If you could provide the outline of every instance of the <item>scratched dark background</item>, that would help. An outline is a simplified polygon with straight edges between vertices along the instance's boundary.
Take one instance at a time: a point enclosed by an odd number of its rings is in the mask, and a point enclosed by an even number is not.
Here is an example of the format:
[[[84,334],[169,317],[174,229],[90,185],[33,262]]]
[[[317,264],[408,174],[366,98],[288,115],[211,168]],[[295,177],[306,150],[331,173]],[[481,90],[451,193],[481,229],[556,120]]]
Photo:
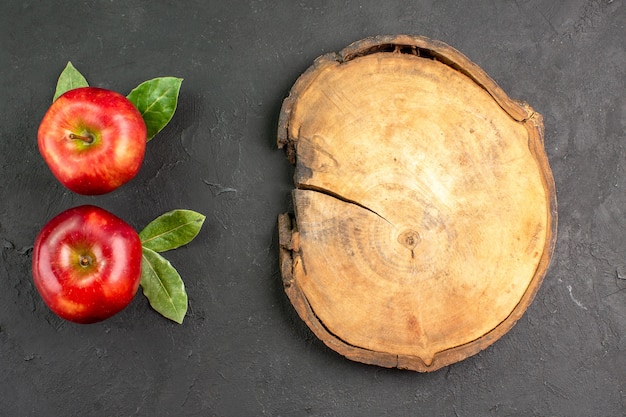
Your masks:
[[[270,1],[8,0],[0,6],[0,356],[0,416],[594,416],[626,416],[626,8],[624,0],[384,1]],[[274,141],[280,105],[295,80],[318,56],[370,35],[416,33],[440,40],[460,50],[495,79],[511,97],[529,102],[545,118],[547,152],[556,182],[559,207],[559,232],[553,263],[533,304],[514,328],[488,349],[466,360],[428,375],[349,362],[319,342],[298,318],[282,290],[277,257],[276,215],[289,210],[293,171]],[[174,208],[189,208],[206,214],[207,222],[195,242],[167,255],[186,281],[191,306],[183,326],[170,322],[151,310],[141,291],[125,311],[102,323],[84,326],[63,322],[46,308],[33,286],[30,273],[32,243],[39,229],[55,214],[84,202],[99,205],[140,228],[159,214]],[[95,85],[125,93],[148,78],[170,75],[184,78],[178,109],[170,125],[149,143],[143,168],[132,182],[106,197],[80,197],[58,185],[37,151],[36,128],[51,100],[58,75],[69,59]]]

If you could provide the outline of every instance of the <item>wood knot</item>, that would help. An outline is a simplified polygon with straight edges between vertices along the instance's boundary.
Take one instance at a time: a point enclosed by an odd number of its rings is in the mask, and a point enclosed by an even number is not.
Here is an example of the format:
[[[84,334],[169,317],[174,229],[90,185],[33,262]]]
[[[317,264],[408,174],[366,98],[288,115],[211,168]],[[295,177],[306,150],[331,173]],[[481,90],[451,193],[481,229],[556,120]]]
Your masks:
[[[398,242],[410,250],[413,250],[421,241],[421,237],[419,233],[413,230],[409,229],[401,233],[398,237]]]

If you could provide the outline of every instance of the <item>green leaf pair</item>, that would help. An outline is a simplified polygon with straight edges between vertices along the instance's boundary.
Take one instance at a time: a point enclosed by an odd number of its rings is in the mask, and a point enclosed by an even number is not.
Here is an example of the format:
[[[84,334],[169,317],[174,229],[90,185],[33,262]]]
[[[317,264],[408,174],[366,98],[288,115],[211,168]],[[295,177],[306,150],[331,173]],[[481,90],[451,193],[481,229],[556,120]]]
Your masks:
[[[141,114],[146,124],[147,130],[147,141],[149,141],[169,123],[177,107],[179,93],[183,79],[174,77],[159,77],[144,82],[132,90],[127,96],[128,100],[132,102]],[[53,99],[53,102],[64,93],[72,89],[89,86],[88,82],[82,74],[69,61],[59,77]]]
[[[158,253],[175,249],[192,241],[198,234],[205,220],[205,215],[189,210],[174,210],[160,216],[148,224],[139,234],[143,248],[142,271],[141,285],[144,294],[148,299],[152,308],[164,316],[178,323],[182,323],[188,307],[188,299],[184,284],[176,269],[172,266],[170,262]]]
[[[139,234],[142,244],[142,268],[141,287],[152,308],[165,317],[181,324],[186,314],[188,306],[188,299],[184,283],[176,269],[159,253],[175,249],[188,243],[197,236],[205,220],[205,216],[190,210],[180,210],[169,211],[148,224]],[[182,79],[173,77],[161,77],[143,82],[129,93],[127,97],[141,113],[147,128],[147,141],[149,141],[168,124],[176,110]],[[72,89],[89,86],[87,80],[69,61],[58,80],[53,101],[66,92]]]

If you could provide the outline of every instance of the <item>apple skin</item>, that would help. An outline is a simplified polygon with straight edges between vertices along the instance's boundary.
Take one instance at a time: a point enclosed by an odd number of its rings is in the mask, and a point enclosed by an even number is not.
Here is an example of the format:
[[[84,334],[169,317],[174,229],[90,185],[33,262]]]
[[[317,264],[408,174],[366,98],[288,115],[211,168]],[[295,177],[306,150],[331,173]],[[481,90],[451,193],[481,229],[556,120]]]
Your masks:
[[[124,96],[114,91],[93,87],[82,87],[67,91],[54,101],[45,114],[38,129],[38,145],[40,153],[56,178],[69,189],[79,194],[88,195],[99,195],[113,191],[136,176],[143,162],[147,139],[147,129],[143,117],[134,105]]]
[[[142,248],[140,239],[136,231],[124,221],[104,209],[89,205],[82,205],[62,212],[48,222],[42,229],[36,238],[33,250],[32,269],[34,283],[43,300],[52,311],[63,319],[78,323],[92,323],[104,320],[123,310],[132,300],[138,289],[141,277]]]

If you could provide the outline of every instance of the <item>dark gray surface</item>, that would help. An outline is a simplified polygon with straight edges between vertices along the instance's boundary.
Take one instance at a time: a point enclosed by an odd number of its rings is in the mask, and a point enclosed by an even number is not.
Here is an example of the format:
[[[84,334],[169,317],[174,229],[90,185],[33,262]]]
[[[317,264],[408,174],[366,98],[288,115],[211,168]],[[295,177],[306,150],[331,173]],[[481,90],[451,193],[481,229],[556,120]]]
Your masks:
[[[626,416],[626,98],[626,7],[623,0],[583,1],[352,1],[57,1],[4,1],[0,7],[0,178],[0,416],[402,416]],[[321,54],[334,51],[367,36],[399,33],[419,34],[444,41],[464,53],[492,76],[511,97],[529,102],[545,118],[547,151],[556,181],[559,204],[559,233],[552,265],[534,302],[510,333],[480,354],[431,374],[386,369],[350,362],[322,345],[298,318],[282,291],[277,258],[276,215],[289,209],[292,169],[274,143],[280,103],[297,77]],[[167,255],[186,281],[191,309],[182,327],[155,314],[140,293],[126,311],[103,323],[83,327],[65,322],[48,312],[31,283],[29,249],[40,227],[57,212],[82,203],[94,203],[119,215],[138,229],[164,211],[180,207],[206,213],[207,224],[193,244]],[[98,198],[76,196],[56,183],[36,149],[36,130],[53,94],[56,79],[69,59],[95,85],[125,93],[146,79],[168,75],[184,77],[179,108],[171,124],[148,145],[145,163],[137,179],[111,194]]]

